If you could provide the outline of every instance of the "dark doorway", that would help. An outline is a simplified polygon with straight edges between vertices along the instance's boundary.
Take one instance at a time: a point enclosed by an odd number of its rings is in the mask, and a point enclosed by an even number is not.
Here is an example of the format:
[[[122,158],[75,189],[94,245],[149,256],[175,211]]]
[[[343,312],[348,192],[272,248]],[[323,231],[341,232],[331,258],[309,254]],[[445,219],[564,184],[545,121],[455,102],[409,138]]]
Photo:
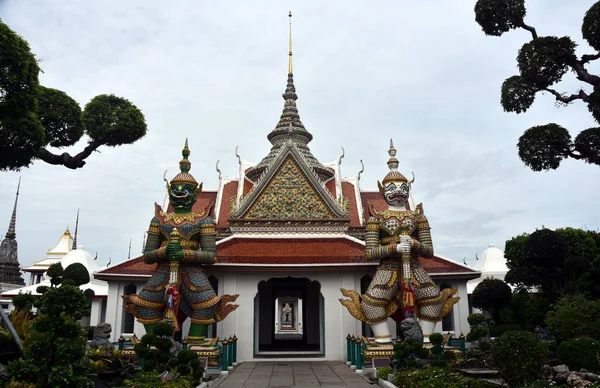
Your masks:
[[[258,292],[256,300],[255,313],[259,317],[255,319],[257,338],[257,357],[263,353],[282,352],[309,352],[315,356],[323,354],[323,305],[319,282],[303,278],[284,277],[286,278],[272,278],[266,281],[261,281],[258,285]],[[276,314],[280,315],[281,311],[277,311],[276,300],[286,300],[286,298],[296,298],[302,301],[300,310],[298,314],[298,323],[302,330],[301,334],[287,338],[276,334]]]

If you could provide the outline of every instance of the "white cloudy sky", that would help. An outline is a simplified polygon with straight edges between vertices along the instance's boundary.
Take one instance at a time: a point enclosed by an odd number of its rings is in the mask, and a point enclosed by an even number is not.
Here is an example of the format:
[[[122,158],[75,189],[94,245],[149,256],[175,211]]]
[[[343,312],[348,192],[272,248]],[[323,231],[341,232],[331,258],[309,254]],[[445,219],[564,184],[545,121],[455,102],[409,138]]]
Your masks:
[[[395,139],[403,172],[415,171],[414,200],[422,201],[433,228],[434,243],[438,253],[474,264],[474,255],[492,242],[502,247],[507,239],[540,226],[600,229],[599,168],[568,159],[557,171],[536,174],[521,164],[515,146],[522,131],[533,125],[557,122],[575,132],[595,125],[583,104],[557,109],[550,96],[539,96],[532,110],[522,116],[503,112],[498,102],[502,80],[516,73],[516,52],[530,35],[520,30],[499,38],[485,37],[474,20],[472,0],[386,1],[176,1],[34,1],[0,0],[0,17],[30,43],[33,52],[42,60],[42,84],[63,90],[83,105],[97,94],[112,93],[130,99],[144,112],[149,130],[146,137],[132,145],[111,149],[105,147],[87,159],[87,166],[75,171],[39,162],[20,172],[0,172],[0,234],[8,225],[19,175],[22,179],[17,225],[20,264],[28,265],[43,258],[69,224],[73,228],[78,207],[81,211],[79,240],[87,250],[98,253],[101,266],[111,257],[113,263],[126,259],[130,236],[134,255],[141,251],[142,237],[153,214],[153,203],[164,199],[163,171],[175,175],[184,138],[190,137],[192,172],[206,189],[217,189],[216,160],[226,176],[237,172],[236,145],[245,159],[258,162],[271,148],[266,136],[274,127],[282,110],[287,68],[287,11],[294,12],[294,66],[299,110],[306,128],[315,136],[310,149],[323,163],[336,159],[344,146],[343,176],[355,175],[364,159],[363,189],[376,189],[376,181],[385,175],[389,138]],[[569,35],[581,42],[579,53],[591,51],[580,37],[581,18],[594,1],[529,0],[527,20],[542,34]],[[574,91],[578,83],[570,74],[560,90]],[[67,151],[77,152],[86,145],[82,142]]]

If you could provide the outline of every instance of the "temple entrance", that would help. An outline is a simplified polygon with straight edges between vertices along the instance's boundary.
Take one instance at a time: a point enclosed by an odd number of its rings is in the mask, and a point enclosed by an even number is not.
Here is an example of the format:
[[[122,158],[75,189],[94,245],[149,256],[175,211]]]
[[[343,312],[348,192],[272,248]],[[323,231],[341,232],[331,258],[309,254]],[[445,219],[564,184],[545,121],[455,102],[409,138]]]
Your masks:
[[[261,281],[258,285],[258,292],[255,298],[255,315],[254,319],[255,333],[255,356],[260,357],[288,356],[312,357],[324,355],[324,300],[320,291],[320,283],[306,278],[284,277],[286,278],[272,278],[266,281]]]

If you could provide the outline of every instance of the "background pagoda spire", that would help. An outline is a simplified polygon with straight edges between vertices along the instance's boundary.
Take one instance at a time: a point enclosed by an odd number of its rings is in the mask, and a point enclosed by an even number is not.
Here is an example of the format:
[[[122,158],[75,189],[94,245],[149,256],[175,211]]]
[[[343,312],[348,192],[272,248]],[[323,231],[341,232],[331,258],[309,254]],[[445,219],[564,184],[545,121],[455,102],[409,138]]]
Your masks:
[[[72,247],[72,251],[73,250],[77,249],[77,243],[78,231],[79,213],[79,208],[77,211],[76,223],[74,235]]]
[[[0,283],[3,283],[19,285],[25,285],[24,281],[21,275],[20,266],[18,259],[18,247],[16,239],[16,216],[21,179],[19,179],[13,210],[10,221],[8,230],[4,238],[0,244]]]
[[[10,221],[8,231],[5,236],[5,238],[10,239],[15,239],[16,237],[16,221],[17,207],[20,188],[20,186],[21,178],[19,177],[18,185],[17,189],[16,194],[13,210]]]

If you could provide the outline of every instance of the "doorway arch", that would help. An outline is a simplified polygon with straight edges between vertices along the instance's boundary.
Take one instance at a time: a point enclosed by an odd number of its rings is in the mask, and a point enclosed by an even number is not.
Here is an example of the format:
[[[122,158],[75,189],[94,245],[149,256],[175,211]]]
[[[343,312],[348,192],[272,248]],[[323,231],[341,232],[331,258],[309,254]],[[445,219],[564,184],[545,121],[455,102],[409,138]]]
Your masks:
[[[258,283],[254,312],[255,338],[255,356],[272,356],[278,354],[293,354],[297,356],[315,356],[324,355],[324,299],[321,293],[321,284],[304,277],[288,277],[272,278]]]

